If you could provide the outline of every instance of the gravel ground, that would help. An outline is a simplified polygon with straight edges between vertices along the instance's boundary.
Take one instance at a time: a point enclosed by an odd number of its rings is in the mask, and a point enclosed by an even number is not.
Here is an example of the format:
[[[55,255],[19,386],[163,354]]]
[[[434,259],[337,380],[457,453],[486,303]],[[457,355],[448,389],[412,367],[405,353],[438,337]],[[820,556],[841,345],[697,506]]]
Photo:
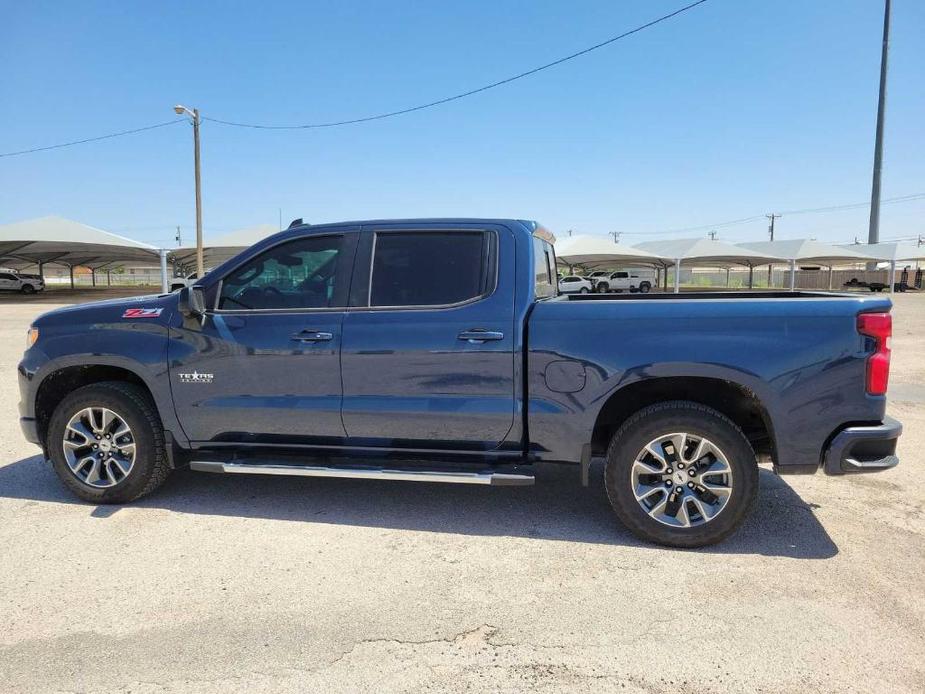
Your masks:
[[[535,488],[488,488],[324,479],[240,478],[180,472],[160,492],[128,507],[94,507],[69,496],[18,429],[16,370],[29,320],[58,301],[88,300],[105,291],[0,301],[0,414],[0,691],[200,692],[273,691],[600,691],[858,691],[922,692],[925,688],[925,455],[925,296],[897,296],[890,413],[905,422],[900,468],[870,477],[777,477],[763,470],[758,504],[742,529],[722,546],[694,551],[667,550],[638,543],[615,520],[602,493],[600,464],[594,468],[594,485],[584,490],[571,470],[545,469]]]

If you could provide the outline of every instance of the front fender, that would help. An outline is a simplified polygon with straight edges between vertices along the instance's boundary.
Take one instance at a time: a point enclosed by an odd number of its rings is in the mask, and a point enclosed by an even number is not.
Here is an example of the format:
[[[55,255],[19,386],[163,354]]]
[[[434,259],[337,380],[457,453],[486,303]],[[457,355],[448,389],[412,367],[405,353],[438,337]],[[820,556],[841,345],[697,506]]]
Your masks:
[[[86,331],[78,334],[50,327],[41,330],[39,342],[27,351],[18,367],[20,390],[20,414],[23,419],[36,419],[36,399],[43,383],[54,374],[73,367],[112,367],[124,370],[136,376],[148,389],[156,406],[164,427],[180,445],[188,445],[172,404],[167,363],[167,327],[160,324],[121,322],[112,324],[96,324]]]

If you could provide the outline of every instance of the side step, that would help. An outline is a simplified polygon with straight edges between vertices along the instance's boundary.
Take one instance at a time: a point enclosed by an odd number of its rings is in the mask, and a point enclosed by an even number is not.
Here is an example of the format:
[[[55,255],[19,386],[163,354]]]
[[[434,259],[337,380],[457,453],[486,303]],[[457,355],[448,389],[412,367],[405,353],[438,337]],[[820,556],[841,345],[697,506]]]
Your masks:
[[[324,477],[407,481],[489,485],[496,486],[525,486],[534,484],[535,476],[531,473],[500,472],[490,469],[475,472],[459,471],[444,471],[421,469],[395,469],[364,467],[341,467],[235,462],[201,461],[191,461],[189,466],[193,471],[241,474],[256,474],[313,477]]]

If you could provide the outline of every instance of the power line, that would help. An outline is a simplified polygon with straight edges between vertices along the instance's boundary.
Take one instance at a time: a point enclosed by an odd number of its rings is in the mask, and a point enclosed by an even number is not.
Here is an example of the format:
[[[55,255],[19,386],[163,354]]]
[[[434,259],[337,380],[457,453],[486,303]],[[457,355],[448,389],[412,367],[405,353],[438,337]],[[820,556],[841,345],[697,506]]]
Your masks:
[[[635,236],[664,235],[679,233],[695,232],[705,230],[739,225],[757,221],[769,215],[756,215],[754,216],[705,225],[650,232],[622,232],[622,233]],[[867,207],[872,203],[868,202],[863,202],[824,207],[784,211],[776,216],[786,216],[849,210]],[[925,199],[925,192],[883,199],[880,204],[892,204]]]
[[[203,120],[230,126],[258,129],[275,130],[286,130],[326,128],[380,120],[434,107],[465,98],[515,81],[535,74],[592,52],[672,18],[708,1],[698,0],[691,4],[599,43],[546,64],[531,69],[501,80],[464,92],[434,101],[394,111],[346,120],[295,125],[271,125],[236,122],[203,116]]]
[[[172,125],[182,122],[186,120],[181,118],[139,128],[117,132],[95,137],[52,145],[11,152],[0,153],[0,157],[8,157],[62,148],[82,144],[129,135]]]
[[[858,209],[870,206],[871,201],[819,208],[811,208],[799,210],[784,211],[782,214],[787,215],[794,215],[821,212],[849,210],[852,209]],[[925,198],[925,193],[918,193],[905,196],[896,197],[882,200],[881,203],[892,203],[910,201]]]

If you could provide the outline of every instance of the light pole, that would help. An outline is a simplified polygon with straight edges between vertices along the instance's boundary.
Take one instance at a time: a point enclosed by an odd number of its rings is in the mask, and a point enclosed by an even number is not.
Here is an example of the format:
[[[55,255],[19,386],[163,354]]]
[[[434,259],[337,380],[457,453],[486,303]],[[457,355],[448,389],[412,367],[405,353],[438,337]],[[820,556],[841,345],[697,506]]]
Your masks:
[[[868,243],[875,244],[879,242],[880,200],[882,157],[887,77],[891,10],[891,0],[885,0],[880,73],[879,93],[875,137],[875,144]],[[891,276],[889,285],[893,286],[893,280]]]
[[[194,140],[195,197],[196,211],[196,259],[197,277],[201,279],[204,273],[202,225],[201,190],[200,159],[200,115],[198,109],[190,109],[182,105],[176,105],[173,110],[179,115],[189,115],[193,126]]]

